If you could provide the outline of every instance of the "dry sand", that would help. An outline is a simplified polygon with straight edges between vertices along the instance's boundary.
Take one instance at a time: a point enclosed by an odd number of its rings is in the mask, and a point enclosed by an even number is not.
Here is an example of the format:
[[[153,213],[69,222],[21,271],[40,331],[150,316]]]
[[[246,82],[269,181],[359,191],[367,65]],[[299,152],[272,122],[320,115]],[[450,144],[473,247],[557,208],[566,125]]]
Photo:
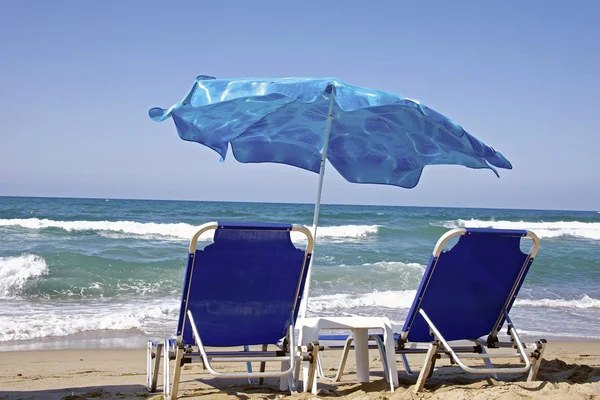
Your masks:
[[[400,363],[400,387],[391,393],[381,370],[381,363],[377,352],[371,351],[371,382],[367,384],[355,384],[354,361],[351,354],[343,381],[339,383],[319,383],[319,395],[304,393],[292,396],[277,390],[277,383],[273,380],[267,380],[264,386],[252,386],[241,380],[214,379],[197,364],[186,366],[182,376],[180,398],[191,399],[199,398],[208,399],[317,399],[476,399],[483,400],[499,398],[506,399],[538,398],[551,399],[600,399],[600,342],[549,342],[537,382],[527,383],[523,375],[509,376],[498,381],[482,376],[469,375],[441,360],[433,376],[428,380],[423,393],[413,394],[414,380],[403,373]],[[0,399],[141,399],[145,398],[162,399],[162,377],[159,378],[158,393],[148,393],[145,387],[145,350],[83,350],[78,351],[0,352]],[[326,371],[337,365],[339,351],[326,351],[324,355],[324,364]],[[413,358],[417,367],[419,358]]]

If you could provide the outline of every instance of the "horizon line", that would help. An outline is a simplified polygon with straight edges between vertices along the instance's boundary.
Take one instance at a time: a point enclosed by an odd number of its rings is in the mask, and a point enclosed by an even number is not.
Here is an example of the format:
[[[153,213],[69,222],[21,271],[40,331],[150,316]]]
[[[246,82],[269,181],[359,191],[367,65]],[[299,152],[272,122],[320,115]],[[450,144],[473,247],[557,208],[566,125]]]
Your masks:
[[[38,196],[16,195],[0,195],[0,198],[17,198],[40,199],[52,199],[91,200],[102,200],[141,201],[174,202],[236,203],[255,204],[280,204],[309,205],[314,206],[315,203],[309,203],[285,201],[284,202],[266,201],[244,201],[222,200],[175,199],[171,199],[131,198],[109,197],[83,197],[61,196]],[[432,208],[455,209],[500,210],[535,211],[556,211],[579,212],[600,212],[596,210],[578,210],[543,208],[544,209],[526,208],[492,207],[445,206],[417,205],[368,204],[338,203],[326,203],[322,202],[321,205],[342,206],[379,207],[393,207],[416,208]]]

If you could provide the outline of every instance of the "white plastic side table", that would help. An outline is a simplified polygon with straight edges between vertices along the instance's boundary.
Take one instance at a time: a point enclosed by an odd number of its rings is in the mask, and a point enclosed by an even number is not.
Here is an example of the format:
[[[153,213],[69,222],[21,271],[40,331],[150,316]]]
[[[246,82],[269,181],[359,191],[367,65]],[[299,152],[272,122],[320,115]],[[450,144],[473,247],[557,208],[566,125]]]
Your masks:
[[[296,327],[299,331],[299,344],[305,345],[318,340],[319,332],[324,329],[331,330],[351,330],[354,341],[354,349],[356,361],[357,381],[361,383],[365,383],[369,382],[369,370],[368,339],[369,335],[368,331],[377,329],[383,331],[385,350],[389,376],[387,377],[392,393],[398,385],[398,377],[395,356],[395,346],[392,328],[389,319],[384,317],[318,317],[314,318],[301,318],[297,320]],[[306,387],[306,382],[308,382],[309,362],[304,362],[303,367],[303,389],[305,393],[310,390],[313,394],[317,394],[317,377],[314,378],[312,388]]]

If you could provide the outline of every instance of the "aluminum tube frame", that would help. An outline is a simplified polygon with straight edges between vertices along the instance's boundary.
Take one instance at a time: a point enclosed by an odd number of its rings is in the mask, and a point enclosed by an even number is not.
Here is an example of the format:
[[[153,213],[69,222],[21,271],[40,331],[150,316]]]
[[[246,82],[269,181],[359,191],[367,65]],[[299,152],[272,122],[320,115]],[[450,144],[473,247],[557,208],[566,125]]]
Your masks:
[[[409,376],[420,373],[420,370],[413,371],[407,359],[406,355],[417,354],[427,354],[429,346],[426,347],[420,347],[401,349],[396,350],[396,354],[400,355],[406,374]],[[547,342],[543,339],[534,343],[524,344],[524,348],[534,350],[533,353],[538,353],[538,361],[534,362],[530,374],[528,381],[535,379],[540,362],[542,356]],[[490,357],[485,356],[487,344],[484,340],[476,340],[472,342],[481,345],[482,354],[476,354],[471,358],[482,358],[489,368],[494,368],[489,358],[502,357],[501,355],[493,355]],[[464,358],[470,358],[464,356],[472,352],[473,346],[453,346],[454,352],[460,354]],[[495,342],[496,348],[514,348],[515,344],[511,342]],[[450,354],[446,352],[442,347],[438,351],[437,357],[444,358],[451,358]],[[515,358],[521,355],[517,353],[505,356]],[[495,379],[499,378],[494,372],[490,375]],[[535,373],[532,373],[537,366]]]
[[[227,378],[278,378],[287,377],[289,387],[291,392],[295,393],[295,383],[293,378],[296,367],[296,361],[299,361],[301,357],[297,354],[293,333],[294,325],[290,324],[287,335],[290,345],[288,356],[266,356],[262,354],[258,354],[254,357],[239,357],[239,352],[232,353],[231,357],[225,357],[221,353],[217,359],[206,351],[199,334],[191,311],[188,310],[188,317],[203,364],[210,374],[218,377]],[[179,387],[181,373],[183,366],[183,359],[188,357],[181,346],[176,348],[175,367],[172,386],[170,380],[169,355],[168,340],[165,340],[164,349],[164,396],[165,400],[176,399]],[[251,362],[265,362],[272,361],[279,362],[289,367],[278,372],[243,372],[229,373],[216,371],[211,364],[211,362],[238,362],[242,363]],[[196,358],[199,356],[195,354],[191,356]]]
[[[425,361],[416,383],[414,391],[416,393],[420,392],[423,388],[426,380],[432,370],[436,355],[439,348],[439,342],[430,343],[429,348],[426,354]]]
[[[273,357],[277,356],[277,351],[245,351],[243,352],[237,352],[234,354],[243,354],[242,358],[248,358],[252,360],[251,362],[256,361],[256,358],[265,357]],[[226,358],[231,357],[238,357],[236,356],[232,356],[233,352],[220,351],[216,352],[207,352],[206,354],[211,358],[215,358],[222,357]],[[203,357],[199,352],[196,357]],[[187,354],[186,357],[190,357]]]
[[[424,310],[420,308],[419,312],[423,317],[429,326],[437,342],[440,341],[444,348],[443,352],[448,352],[454,362],[462,369],[467,372],[472,373],[488,374],[497,373],[523,373],[528,372],[531,368],[531,363],[529,357],[526,352],[522,342],[507,313],[505,311],[505,317],[510,327],[510,333],[513,340],[516,344],[519,353],[514,355],[514,357],[521,357],[525,364],[525,367],[503,368],[492,367],[494,368],[471,367],[464,364],[459,356],[441,334],[437,328],[429,318]],[[482,354],[479,358],[494,358],[495,356],[486,355]]]
[[[210,222],[204,224],[200,226],[198,231],[193,235],[190,241],[189,252],[190,254],[194,254],[197,248],[197,243],[201,235],[205,232],[218,229],[218,225],[217,222]],[[314,237],[309,229],[304,226],[297,225],[293,225],[291,230],[303,233],[307,237],[308,243],[306,248],[306,252],[312,254],[314,247]]]
[[[149,392],[155,392],[157,386],[158,374],[160,366],[160,361],[163,354],[163,343],[158,343],[155,349],[153,341],[148,341],[147,346],[147,363],[146,374],[147,376],[146,385]],[[167,358],[164,362],[170,362]]]
[[[292,374],[295,368],[296,356],[294,353],[296,352],[294,338],[293,334],[294,330],[294,324],[289,324],[287,337],[290,343],[290,348],[289,355],[284,357],[280,356],[272,357],[259,356],[255,357],[237,357],[233,356],[230,358],[221,357],[214,360],[214,357],[208,355],[203,344],[199,334],[191,311],[188,311],[188,318],[194,334],[195,341],[207,369],[211,374],[219,377],[228,378],[248,377],[250,378],[271,377],[276,378],[286,376]],[[282,362],[286,361],[290,363],[289,368],[283,371],[273,372],[249,372],[229,373],[216,371],[211,364],[211,360],[214,362],[235,362],[262,361],[273,361]]]
[[[506,315],[506,311],[509,307],[514,298],[517,291],[524,278],[524,276],[529,266],[535,257],[539,249],[540,245],[540,241],[536,234],[530,231],[526,231],[526,237],[532,238],[532,245],[529,251],[528,256],[525,261],[519,273],[511,291],[504,304],[503,309]],[[492,335],[496,335],[501,328],[502,320],[503,319],[501,314],[497,320],[492,331]]]
[[[214,363],[225,362],[244,362],[242,363],[261,361],[289,361],[289,357],[285,356],[279,356],[275,355],[271,356],[264,356],[266,355],[252,357],[248,356],[246,357],[242,357],[231,355],[218,357],[207,353],[207,357]]]

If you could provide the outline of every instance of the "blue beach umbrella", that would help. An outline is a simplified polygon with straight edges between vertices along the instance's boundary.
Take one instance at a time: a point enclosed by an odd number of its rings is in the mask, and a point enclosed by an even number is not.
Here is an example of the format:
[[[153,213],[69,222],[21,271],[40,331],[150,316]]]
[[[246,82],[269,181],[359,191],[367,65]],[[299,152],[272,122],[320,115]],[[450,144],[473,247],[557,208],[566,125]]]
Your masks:
[[[494,167],[512,169],[511,164],[504,156],[471,135],[452,120],[412,99],[388,92],[354,86],[334,78],[257,78],[217,79],[207,76],[199,76],[183,100],[167,109],[153,108],[148,112],[153,121],[163,121],[171,116],[181,139],[200,143],[216,151],[224,161],[230,145],[234,156],[239,162],[248,163],[272,162],[286,164],[319,173],[318,191],[313,223],[316,234],[326,159],[349,182],[383,184],[412,188],[416,186],[426,165],[462,165],[470,168],[489,169],[498,175]],[[309,288],[310,277],[306,285],[306,295]]]

